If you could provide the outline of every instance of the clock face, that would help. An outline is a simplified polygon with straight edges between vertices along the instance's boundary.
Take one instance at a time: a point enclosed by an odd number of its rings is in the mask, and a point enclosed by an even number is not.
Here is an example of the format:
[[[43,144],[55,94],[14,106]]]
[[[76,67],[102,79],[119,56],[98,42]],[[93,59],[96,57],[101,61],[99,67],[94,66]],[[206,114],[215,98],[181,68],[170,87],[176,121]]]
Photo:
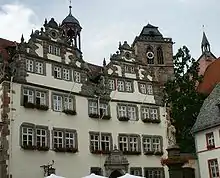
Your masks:
[[[58,36],[57,32],[53,30],[50,32],[50,36],[54,39],[56,39]]]
[[[154,56],[153,52],[147,52],[147,54],[146,54],[148,59],[153,59],[154,57]]]

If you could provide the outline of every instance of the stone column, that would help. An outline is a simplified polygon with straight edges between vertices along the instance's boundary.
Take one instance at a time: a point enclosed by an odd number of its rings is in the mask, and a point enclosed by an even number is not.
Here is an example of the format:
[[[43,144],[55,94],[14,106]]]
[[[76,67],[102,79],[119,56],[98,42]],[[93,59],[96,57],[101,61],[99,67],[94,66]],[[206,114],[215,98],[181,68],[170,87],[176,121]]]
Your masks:
[[[168,153],[168,157],[165,161],[164,159],[164,164],[166,164],[168,166],[169,170],[169,178],[184,178],[183,172],[183,168],[182,167],[187,161],[187,160],[181,157],[180,154],[180,149],[178,145],[175,145],[171,146],[167,148]]]

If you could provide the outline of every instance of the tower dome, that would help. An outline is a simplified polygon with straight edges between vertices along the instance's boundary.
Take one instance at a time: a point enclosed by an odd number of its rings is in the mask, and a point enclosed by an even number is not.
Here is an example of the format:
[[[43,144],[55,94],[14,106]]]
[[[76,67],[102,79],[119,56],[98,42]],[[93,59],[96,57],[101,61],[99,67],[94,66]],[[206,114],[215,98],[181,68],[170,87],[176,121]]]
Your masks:
[[[78,20],[72,15],[71,10],[72,6],[69,6],[70,10],[69,15],[62,21],[62,25],[69,24],[69,25],[73,24],[81,26],[80,25],[80,24]]]

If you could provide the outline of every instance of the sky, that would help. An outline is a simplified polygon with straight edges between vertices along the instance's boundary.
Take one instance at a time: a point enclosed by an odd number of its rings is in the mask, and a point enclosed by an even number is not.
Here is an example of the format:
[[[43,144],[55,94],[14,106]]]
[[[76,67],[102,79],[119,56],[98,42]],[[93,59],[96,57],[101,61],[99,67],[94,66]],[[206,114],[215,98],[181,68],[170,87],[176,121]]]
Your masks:
[[[218,18],[220,15],[219,9],[220,5],[220,0],[131,0],[72,0],[72,14],[79,20],[82,27],[81,38],[82,36],[82,49],[84,60],[96,64],[101,65],[104,58],[109,61],[110,54],[115,53],[118,49],[119,42],[127,41],[130,45],[135,37],[139,35],[143,27],[149,23],[159,27],[160,32],[166,37],[172,38],[174,42],[174,53],[181,47],[185,45],[190,49],[193,58],[197,59],[201,54],[201,43],[203,30],[205,31],[211,46],[211,50],[216,57],[220,57],[220,32],[219,34],[220,24]],[[53,16],[59,24],[68,14],[69,0],[0,0],[0,38],[5,38],[10,40],[19,42],[22,34],[24,34],[25,40],[28,40],[32,30],[40,29],[46,17],[49,21]]]

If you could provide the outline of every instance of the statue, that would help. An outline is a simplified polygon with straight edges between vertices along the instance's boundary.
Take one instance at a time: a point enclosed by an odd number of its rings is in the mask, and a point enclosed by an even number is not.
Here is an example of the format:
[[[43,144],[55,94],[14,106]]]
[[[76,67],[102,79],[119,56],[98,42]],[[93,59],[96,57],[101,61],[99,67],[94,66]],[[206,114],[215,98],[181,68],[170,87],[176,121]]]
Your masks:
[[[172,124],[170,120],[171,119],[167,120],[167,132],[168,142],[168,146],[171,146],[176,145],[176,135],[175,137],[176,133],[176,130],[174,126]]]

